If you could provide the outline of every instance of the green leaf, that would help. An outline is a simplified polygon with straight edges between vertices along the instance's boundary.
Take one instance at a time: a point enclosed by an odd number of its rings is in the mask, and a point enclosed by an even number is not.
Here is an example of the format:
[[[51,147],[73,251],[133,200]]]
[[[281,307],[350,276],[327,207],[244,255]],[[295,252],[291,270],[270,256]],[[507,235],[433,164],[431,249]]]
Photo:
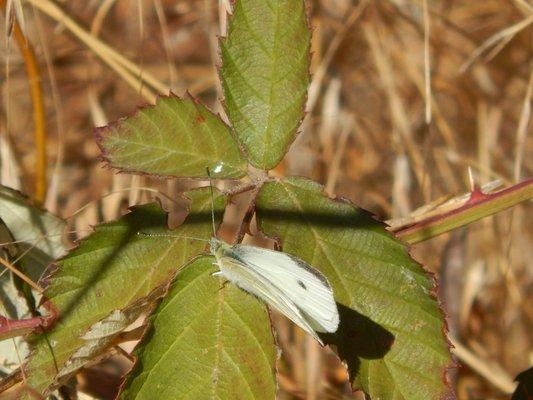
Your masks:
[[[275,368],[277,353],[270,325],[269,315],[265,306],[252,296],[219,278],[212,275],[218,269],[213,266],[214,257],[202,257],[183,269],[173,283],[169,292],[151,318],[152,327],[136,352],[137,364],[120,398],[130,400],[153,399],[156,392],[158,400],[199,399],[274,399],[276,391]]]
[[[136,114],[97,130],[97,140],[101,148],[104,158],[110,166],[124,171],[166,176],[197,178],[207,178],[206,169],[209,167],[212,177],[230,179],[243,177],[246,173],[246,164],[232,135],[230,130],[222,121],[219,116],[214,114],[203,105],[189,96],[182,99],[174,95],[167,97],[160,97],[157,105],[139,109]]]
[[[27,384],[38,392],[46,394],[56,378],[66,375],[83,364],[83,358],[88,359],[98,353],[113,338],[110,334],[95,349],[92,332],[102,330],[98,323],[109,318],[117,309],[126,315],[123,327],[128,324],[128,315],[135,316],[131,309],[139,309],[143,302],[148,303],[162,291],[177,271],[194,256],[205,251],[206,243],[186,238],[200,238],[206,240],[212,236],[211,212],[211,197],[209,188],[203,188],[186,193],[191,200],[191,207],[189,215],[181,226],[171,231],[167,228],[166,213],[155,203],[134,207],[129,214],[115,221],[98,226],[93,234],[84,239],[79,246],[58,262],[58,269],[52,276],[45,296],[56,306],[60,317],[50,332],[32,338],[32,355],[26,367]],[[219,195],[215,199],[215,211],[219,221],[226,197]]]
[[[24,254],[20,262],[23,272],[36,282],[48,264],[65,253],[65,247],[61,238],[67,223],[50,213],[31,205],[28,199],[20,193],[4,186],[0,186],[0,219],[4,222],[16,244],[19,255]]]
[[[142,314],[150,311],[153,305],[165,292],[165,287],[162,286],[151,292],[149,296],[138,301],[122,310],[113,310],[108,316],[92,325],[89,330],[80,336],[84,343],[71,355],[69,359],[61,369],[56,377],[56,381],[68,376],[89,362],[93,361],[105,351],[114,338],[139,318]]]
[[[434,285],[420,265],[411,259],[404,245],[400,242],[367,212],[344,201],[330,199],[325,196],[320,185],[305,179],[293,178],[266,184],[262,188],[256,203],[259,228],[269,236],[279,238],[285,251],[301,258],[326,275],[333,288],[342,321],[337,332],[323,337],[326,342],[337,345],[338,354],[348,363],[354,387],[361,388],[374,399],[439,399],[449,390],[444,378],[451,361],[442,313],[434,296]]]
[[[309,81],[310,43],[310,31],[308,27],[304,1],[300,0],[240,0],[235,2],[233,16],[230,21],[227,38],[221,41],[222,64],[221,75],[227,113],[240,141],[246,150],[250,163],[256,167],[264,169],[272,169],[280,162],[295,137],[303,115]]]

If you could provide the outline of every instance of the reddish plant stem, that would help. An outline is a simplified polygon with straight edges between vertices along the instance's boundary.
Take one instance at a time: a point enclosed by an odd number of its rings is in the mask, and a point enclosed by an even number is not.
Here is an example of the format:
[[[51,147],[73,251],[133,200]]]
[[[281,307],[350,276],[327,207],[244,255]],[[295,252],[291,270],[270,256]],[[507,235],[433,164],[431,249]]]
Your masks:
[[[39,329],[46,330],[52,326],[58,317],[58,313],[54,306],[49,301],[45,301],[42,306],[50,313],[46,316],[40,316],[18,320],[10,320],[0,315],[0,340],[24,335]]]
[[[484,217],[495,214],[522,202],[533,198],[533,178],[532,178],[497,192],[488,194],[483,193],[479,188],[474,189],[470,196],[469,200],[462,205],[452,210],[439,215],[432,216],[408,226],[395,230],[396,235],[408,243],[417,243],[469,224]]]

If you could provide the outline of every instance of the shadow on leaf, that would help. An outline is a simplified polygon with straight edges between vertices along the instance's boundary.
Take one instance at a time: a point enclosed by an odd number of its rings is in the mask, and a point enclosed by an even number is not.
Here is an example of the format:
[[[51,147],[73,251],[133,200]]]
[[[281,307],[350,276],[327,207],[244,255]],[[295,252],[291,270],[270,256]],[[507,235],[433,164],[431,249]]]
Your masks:
[[[360,363],[360,358],[369,359],[379,359],[384,357],[392,347],[395,339],[394,335],[387,330],[371,320],[367,317],[341,304],[337,303],[340,319],[340,324],[338,330],[334,333],[324,333],[320,335],[324,342],[332,345],[336,345],[338,354],[341,359],[347,361],[351,376],[356,376],[358,372]]]
[[[61,312],[60,318],[64,318],[77,307],[79,300],[85,296],[89,291],[94,290],[94,285],[102,279],[108,269],[113,267],[114,262],[119,258],[124,256],[133,242],[141,240],[149,240],[154,238],[139,236],[138,233],[144,231],[149,232],[155,229],[159,232],[167,233],[171,236],[173,231],[168,230],[167,219],[167,214],[161,210],[159,206],[155,203],[151,203],[140,206],[132,207],[130,213],[121,218],[122,231],[113,237],[112,251],[104,258],[99,262],[92,265],[92,270],[90,276],[84,281],[84,285],[65,307]],[[208,212],[195,212],[188,214],[185,223],[188,227],[195,224],[211,225],[211,211]],[[81,245],[62,259],[65,259],[82,254],[87,250]],[[220,211],[215,213],[215,218],[221,218],[222,213]],[[176,265],[176,271],[179,269],[180,265]],[[173,277],[169,274],[168,278],[169,280]],[[191,253],[191,257],[195,255]]]
[[[383,223],[376,219],[372,213],[363,209],[350,207],[349,209],[340,211],[336,209],[330,210],[318,210],[310,212],[306,211],[307,212],[288,210],[281,210],[263,207],[258,207],[258,213],[261,220],[266,221],[270,224],[284,223],[288,224],[296,222],[302,224],[307,224],[318,227],[335,228],[344,228],[357,229],[374,228],[378,226],[383,226]]]

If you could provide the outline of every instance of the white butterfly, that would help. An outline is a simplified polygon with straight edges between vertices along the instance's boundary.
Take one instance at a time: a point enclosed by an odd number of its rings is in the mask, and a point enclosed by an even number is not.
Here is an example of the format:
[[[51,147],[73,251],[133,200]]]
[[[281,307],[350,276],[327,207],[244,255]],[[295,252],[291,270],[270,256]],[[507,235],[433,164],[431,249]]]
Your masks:
[[[238,244],[230,245],[216,238],[214,207],[212,203],[211,212],[213,231],[213,236],[210,241],[210,251],[216,260],[215,264],[220,270],[213,275],[220,275],[244,290],[254,295],[283,314],[307,332],[322,344],[317,332],[327,332],[332,333],[337,330],[339,322],[339,316],[332,289],[325,276],[300,259],[282,252],[246,245]],[[210,184],[212,202],[213,204],[213,188]],[[189,239],[204,240],[189,237]]]
[[[210,250],[216,259],[216,264],[220,271],[214,274],[219,274],[242,289],[256,296],[283,314],[323,344],[316,332],[336,332],[339,322],[339,316],[332,290],[326,278],[319,272],[301,260],[285,253],[242,244],[230,245],[214,237],[210,240]]]

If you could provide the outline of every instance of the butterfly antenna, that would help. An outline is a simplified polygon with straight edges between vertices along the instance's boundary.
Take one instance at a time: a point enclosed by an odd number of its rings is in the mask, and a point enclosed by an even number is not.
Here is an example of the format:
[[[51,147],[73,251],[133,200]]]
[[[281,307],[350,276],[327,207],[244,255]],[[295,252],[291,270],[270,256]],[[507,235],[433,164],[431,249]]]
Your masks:
[[[214,194],[212,180],[210,172],[209,167],[206,167],[206,171],[209,179],[209,183],[211,198],[211,216],[212,222],[213,236],[216,237],[215,219],[214,210]]]
[[[141,231],[137,232],[137,236],[154,237],[177,238],[180,238],[199,241],[204,242],[209,242],[209,240],[194,237],[182,235],[161,234],[150,233]]]

